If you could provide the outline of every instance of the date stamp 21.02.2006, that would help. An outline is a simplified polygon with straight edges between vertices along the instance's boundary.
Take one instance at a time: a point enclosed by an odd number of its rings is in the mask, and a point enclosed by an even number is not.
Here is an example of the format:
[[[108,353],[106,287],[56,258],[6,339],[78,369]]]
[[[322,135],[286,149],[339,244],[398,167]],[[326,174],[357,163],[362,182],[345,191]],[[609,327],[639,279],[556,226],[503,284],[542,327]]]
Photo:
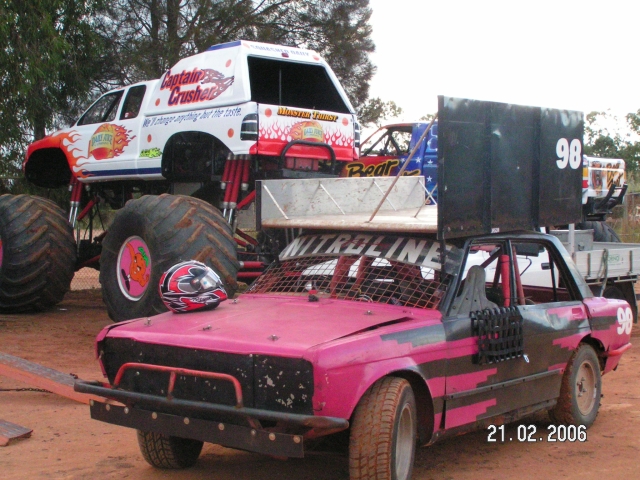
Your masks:
[[[514,432],[507,431],[505,425],[491,425],[488,427],[487,442],[494,443],[502,443],[514,441],[530,443],[546,441],[549,442],[587,442],[587,433],[585,425],[548,425],[545,431],[538,431],[538,426],[521,424],[517,426],[516,431]]]

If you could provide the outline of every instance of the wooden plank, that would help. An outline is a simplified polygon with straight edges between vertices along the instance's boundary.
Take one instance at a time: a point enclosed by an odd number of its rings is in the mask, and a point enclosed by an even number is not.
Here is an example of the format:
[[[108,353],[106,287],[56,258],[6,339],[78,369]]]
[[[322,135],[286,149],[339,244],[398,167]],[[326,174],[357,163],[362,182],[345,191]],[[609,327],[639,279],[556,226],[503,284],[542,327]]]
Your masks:
[[[4,446],[8,445],[11,440],[18,438],[25,438],[30,437],[33,430],[4,420],[0,419],[0,446]]]

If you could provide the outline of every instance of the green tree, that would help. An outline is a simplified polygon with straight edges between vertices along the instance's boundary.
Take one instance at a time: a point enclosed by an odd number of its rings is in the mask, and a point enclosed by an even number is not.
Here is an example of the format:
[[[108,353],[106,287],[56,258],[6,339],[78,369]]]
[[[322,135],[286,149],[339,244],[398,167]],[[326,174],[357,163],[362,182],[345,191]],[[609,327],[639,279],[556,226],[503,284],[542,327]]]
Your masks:
[[[101,0],[32,0],[28,1],[10,0],[1,0],[0,7],[0,60],[0,109],[2,113],[0,133],[0,154],[3,175],[17,174],[26,146],[29,142],[43,137],[47,129],[67,120],[76,112],[79,104],[85,100],[96,79],[102,76],[102,63],[100,59],[105,45],[101,36],[97,33],[102,11]]]
[[[380,127],[386,119],[397,117],[402,114],[402,108],[398,107],[393,101],[384,101],[378,97],[370,98],[362,105],[358,109],[358,119],[362,127],[367,127],[374,126]]]
[[[111,7],[110,16],[113,20],[110,36],[118,53],[113,65],[121,71],[120,80],[127,83],[159,77],[180,58],[203,51],[212,45],[242,39],[302,47],[315,50],[325,58],[337,75],[355,108],[367,124],[379,120],[381,115],[397,112],[397,107],[391,102],[383,102],[379,99],[369,99],[369,84],[376,68],[368,58],[375,48],[371,36],[369,0],[133,0],[116,0]]]

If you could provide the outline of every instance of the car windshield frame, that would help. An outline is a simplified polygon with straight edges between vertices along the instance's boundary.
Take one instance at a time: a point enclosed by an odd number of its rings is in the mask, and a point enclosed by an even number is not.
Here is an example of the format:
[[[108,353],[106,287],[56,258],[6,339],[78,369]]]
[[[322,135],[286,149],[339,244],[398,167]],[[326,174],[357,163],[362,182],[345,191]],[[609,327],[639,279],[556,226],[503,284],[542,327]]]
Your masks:
[[[353,300],[427,309],[437,309],[445,295],[457,270],[461,265],[462,252],[454,245],[447,245],[443,272],[440,256],[441,244],[434,238],[419,238],[407,236],[335,233],[329,234],[303,235],[297,238],[283,251],[278,259],[249,287],[248,294],[269,294],[303,296],[312,295],[317,299],[325,298]]]

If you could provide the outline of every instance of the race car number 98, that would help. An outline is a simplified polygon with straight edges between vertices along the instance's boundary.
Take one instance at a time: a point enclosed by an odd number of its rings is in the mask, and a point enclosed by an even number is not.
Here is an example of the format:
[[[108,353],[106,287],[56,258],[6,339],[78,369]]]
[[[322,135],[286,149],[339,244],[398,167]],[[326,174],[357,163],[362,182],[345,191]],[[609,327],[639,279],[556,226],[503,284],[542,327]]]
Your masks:
[[[563,169],[568,165],[573,169],[578,169],[582,164],[582,157],[581,153],[582,147],[581,143],[579,139],[572,139],[570,144],[568,138],[560,138],[556,145],[556,153],[559,158],[556,162],[558,168]]]
[[[510,435],[506,432],[505,425],[496,426],[491,424],[488,428],[487,442],[507,442],[514,441],[531,443],[544,441],[551,442],[587,442],[587,436],[586,427],[583,425],[578,426],[574,425],[548,425],[545,439],[545,435],[538,434],[536,425],[518,425],[516,431],[516,437]]]

